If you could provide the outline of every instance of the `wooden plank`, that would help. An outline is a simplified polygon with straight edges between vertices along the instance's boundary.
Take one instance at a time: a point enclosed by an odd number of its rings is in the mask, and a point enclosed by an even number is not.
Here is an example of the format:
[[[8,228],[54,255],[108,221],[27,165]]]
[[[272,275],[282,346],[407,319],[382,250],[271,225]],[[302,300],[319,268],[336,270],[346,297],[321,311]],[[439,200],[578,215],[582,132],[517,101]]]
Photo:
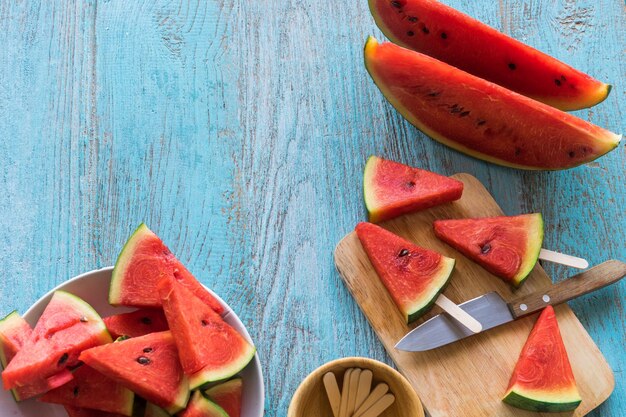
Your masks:
[[[410,329],[371,265],[356,235],[353,231],[339,243],[335,252],[336,265],[344,281],[396,365],[412,384],[432,417],[442,417],[453,415],[515,417],[528,414],[505,404],[501,400],[518,356],[536,318],[536,314],[440,348],[423,352],[406,352],[395,349],[395,345]],[[506,299],[522,296],[549,287],[552,281],[538,264],[521,288],[513,292],[508,285],[436,238],[431,223],[436,219],[481,217],[502,215],[501,209],[477,179],[467,174],[453,175],[465,184],[463,197],[456,202],[395,219],[384,223],[386,228],[422,246],[436,251],[457,260],[455,271],[445,294],[457,302],[465,301],[494,290]],[[562,413],[569,416],[584,416],[609,397],[614,387],[613,373],[595,344],[568,306],[556,306],[557,317],[583,402],[574,413]],[[436,307],[418,324],[440,312]]]

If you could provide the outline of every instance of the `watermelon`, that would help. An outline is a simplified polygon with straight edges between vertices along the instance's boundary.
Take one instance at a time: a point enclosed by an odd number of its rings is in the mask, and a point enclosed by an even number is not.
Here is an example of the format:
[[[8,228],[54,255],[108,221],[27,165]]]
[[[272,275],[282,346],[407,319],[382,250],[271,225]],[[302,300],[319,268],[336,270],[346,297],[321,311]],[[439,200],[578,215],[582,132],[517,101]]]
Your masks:
[[[504,216],[487,218],[444,220],[435,220],[434,225],[434,230],[437,237],[480,265],[490,272],[516,287],[520,286],[533,269],[536,263],[541,249],[543,238],[543,219],[540,213],[513,216]]]
[[[177,346],[182,366],[186,374],[190,376],[190,387],[194,389],[207,383],[227,379],[234,375],[244,368],[255,355],[255,348],[220,316],[177,281],[170,277],[165,277],[159,284],[158,288],[162,299],[163,308],[170,328]]]
[[[178,353],[171,332],[167,331],[137,337],[87,350],[80,355],[80,360],[109,378],[124,386],[149,401],[165,409],[168,413],[173,414],[183,409],[188,401],[189,393],[188,379],[184,374],[180,365]]]
[[[144,417],[168,417],[170,416],[166,411],[159,407],[151,403],[147,403],[146,406],[145,410]]]
[[[161,309],[140,309],[135,311],[106,317],[103,320],[109,332],[114,339],[124,336],[133,337],[142,336],[151,333],[159,332],[168,330],[167,322],[164,314]]]
[[[218,405],[227,413],[229,417],[241,417],[241,410],[242,390],[243,386],[241,378],[235,378],[233,379],[211,388],[204,392],[205,396]]]
[[[134,393],[108,378],[89,366],[83,365],[74,372],[74,377],[73,381],[47,393],[40,398],[39,401],[58,404],[91,409],[131,416],[133,413],[134,397]]]
[[[32,328],[18,313],[14,311],[0,321],[0,365],[4,369],[28,339],[32,332]],[[11,389],[14,398],[17,402],[38,396],[50,390],[58,387],[67,383],[73,379],[72,373],[65,369],[60,372],[52,376],[45,379],[35,381],[28,385]]]
[[[162,306],[156,287],[160,279],[166,275],[175,278],[213,309],[220,314],[224,313],[224,308],[219,301],[208,292],[169,250],[158,236],[149,229],[145,224],[141,224],[126,243],[118,257],[112,275],[109,296],[109,303],[116,306],[122,305],[126,306],[156,308]]]
[[[448,146],[477,158],[498,164],[521,169],[550,170],[571,168],[593,160],[612,150],[619,144],[620,136],[549,106],[472,75],[435,59],[390,43],[380,44],[370,36],[365,46],[365,65],[376,84],[394,107],[410,122],[429,136]]]
[[[385,286],[407,323],[414,321],[428,311],[447,284],[455,264],[455,260],[444,256],[434,251],[422,248],[374,224],[362,222],[356,226],[356,233],[366,253],[384,286]]]
[[[88,409],[65,405],[64,407],[69,417],[123,417],[123,415],[119,414],[106,412],[102,411]]]
[[[201,391],[196,391],[191,399],[187,408],[179,414],[179,417],[229,417],[229,415],[220,407],[202,395]]]
[[[32,333],[22,348],[17,353],[3,372],[2,376],[5,389],[28,385],[34,381],[47,378],[67,368],[78,364],[78,357],[83,350],[112,341],[102,320],[95,310],[80,298],[63,291],[56,291],[40,318]]]
[[[563,110],[574,110],[593,106],[604,100],[611,90],[610,86],[498,31],[438,1],[430,0],[369,0],[370,8],[377,24],[386,36],[395,43],[433,57],[476,76]]]
[[[510,380],[508,388],[503,401],[515,407],[531,411],[542,412],[564,412],[576,409],[581,402],[581,398],[577,389],[575,380],[568,357],[560,332],[554,309],[549,305],[541,313],[523,348]]]
[[[411,167],[375,156],[371,156],[366,163],[363,182],[365,202],[369,215],[369,222],[378,222],[390,219],[404,214],[429,208],[456,200],[461,197],[464,183],[429,171]]]

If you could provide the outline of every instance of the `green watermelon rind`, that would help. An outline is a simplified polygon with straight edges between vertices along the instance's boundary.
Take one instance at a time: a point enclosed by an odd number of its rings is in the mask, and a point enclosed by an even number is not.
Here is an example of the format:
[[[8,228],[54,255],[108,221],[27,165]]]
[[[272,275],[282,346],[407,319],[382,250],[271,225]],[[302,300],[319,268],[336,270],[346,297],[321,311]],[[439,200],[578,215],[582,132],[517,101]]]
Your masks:
[[[457,260],[443,256],[441,258],[440,268],[433,277],[430,286],[430,293],[422,294],[413,303],[408,309],[402,311],[408,323],[411,323],[426,313],[434,304],[439,295],[444,291],[448,284],[455,267],[456,261]]]
[[[190,401],[188,407],[194,406],[201,411],[203,411],[206,417],[229,417],[225,410],[215,403],[204,396],[200,391],[196,391]]]
[[[363,179],[363,192],[366,208],[368,212],[370,222],[376,223],[378,221],[377,214],[378,209],[377,204],[378,202],[376,198],[375,192],[373,189],[373,177],[376,171],[377,162],[381,161],[377,156],[373,155],[368,158],[368,159],[365,165]]]
[[[547,392],[540,394],[539,393],[525,392],[519,386],[517,390],[513,386],[506,394],[503,399],[504,402],[514,407],[530,411],[541,412],[562,412],[571,411],[577,408],[582,400],[578,394],[567,397],[560,395]]]
[[[227,393],[231,392],[231,385],[235,383],[240,387],[242,383],[242,377],[236,377],[220,383],[220,384],[211,387],[203,391],[204,395],[211,399],[215,395],[219,395],[223,393]]]
[[[527,215],[533,219],[528,229],[529,235],[527,249],[519,271],[513,278],[511,282],[515,287],[520,287],[527,278],[534,268],[539,258],[539,255],[542,247],[544,235],[544,221],[541,213],[535,213]],[[530,235],[534,232],[534,236]]]
[[[12,329],[18,324],[17,321],[21,323],[23,319],[19,313],[15,310],[5,316],[0,322],[0,364],[3,370],[8,365],[8,361],[6,356],[3,337],[1,335],[8,330]],[[13,387],[10,391],[15,401],[18,402],[22,401],[17,389]]]
[[[158,406],[149,402],[146,405],[144,417],[170,417],[170,413],[169,415],[165,410]]]
[[[121,298],[121,294],[123,286],[124,274],[134,254],[136,245],[142,241],[142,237],[147,233],[150,233],[150,231],[145,223],[141,223],[126,242],[118,256],[111,277],[111,281],[109,291],[109,303],[114,306],[119,306],[123,301]]]
[[[253,359],[256,353],[256,348],[246,340],[245,349],[240,355],[238,360],[232,361],[226,366],[216,369],[210,369],[206,367],[193,375],[189,376],[189,382],[191,390],[201,389],[209,383],[223,381],[231,378],[245,368]]]

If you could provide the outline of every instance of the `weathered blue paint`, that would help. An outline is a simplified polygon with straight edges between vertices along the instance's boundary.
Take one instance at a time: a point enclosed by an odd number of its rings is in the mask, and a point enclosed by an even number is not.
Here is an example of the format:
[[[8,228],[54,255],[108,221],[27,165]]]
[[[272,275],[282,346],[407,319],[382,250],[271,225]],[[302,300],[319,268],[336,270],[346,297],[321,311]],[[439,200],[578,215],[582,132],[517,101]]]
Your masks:
[[[356,2],[210,0],[206,1],[32,1],[0,1],[0,218],[0,255],[3,277],[0,287],[0,314],[25,309],[52,286],[79,273],[113,263],[126,237],[141,220],[158,232],[198,277],[218,292],[240,313],[258,344],[266,378],[268,416],[283,416],[297,384],[308,372],[325,361],[341,356],[360,355],[388,361],[383,349],[339,279],[332,262],[333,245],[365,215],[359,186],[366,157],[373,153],[444,173],[470,172],[483,181],[508,213],[543,211],[546,222],[546,247],[586,256],[594,264],[609,258],[626,259],[626,207],[624,146],[596,162],[571,171],[551,173],[522,172],[489,165],[442,147],[410,126],[385,102],[362,66],[362,44],[369,33],[381,38],[364,0]],[[624,6],[618,0],[492,1],[447,0],[450,4],[617,87],[605,103],[577,114],[616,132],[624,129]],[[591,416],[618,416],[626,407],[624,299],[626,282],[570,303],[616,372],[616,393]],[[572,271],[548,267],[560,279]]]

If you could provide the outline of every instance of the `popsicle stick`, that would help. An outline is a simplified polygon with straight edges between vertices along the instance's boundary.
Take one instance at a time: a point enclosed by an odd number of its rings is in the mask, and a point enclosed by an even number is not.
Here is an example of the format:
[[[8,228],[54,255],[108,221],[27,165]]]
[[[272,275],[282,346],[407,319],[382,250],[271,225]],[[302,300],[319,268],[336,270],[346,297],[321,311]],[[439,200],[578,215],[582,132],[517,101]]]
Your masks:
[[[580,269],[585,269],[589,267],[588,261],[582,258],[576,257],[545,249],[541,248],[539,255],[539,259],[560,264]]]
[[[395,396],[391,394],[387,394],[382,397],[373,405],[363,413],[359,415],[355,415],[354,417],[377,417],[390,406],[395,402]]]
[[[353,369],[351,368],[346,370],[343,377],[343,381],[341,395],[340,408],[339,417],[349,417],[347,413],[347,404],[350,382],[350,375]]]
[[[355,368],[352,372],[350,376],[350,383],[347,404],[348,402],[347,409],[347,416],[352,416],[355,410],[355,405],[358,386],[359,381],[361,372],[361,368]]]
[[[359,379],[359,383],[356,397],[355,406],[354,410],[358,410],[365,400],[370,393],[371,389],[371,385],[373,374],[371,370],[367,369],[362,371]]]
[[[323,381],[329,401],[332,411],[334,417],[339,417],[339,413],[341,397],[337,381],[335,376],[333,372],[328,372],[323,376]]]
[[[474,318],[445,296],[441,293],[436,300],[435,303],[451,316],[467,328],[474,333],[478,333],[482,331],[482,327],[481,323]]]
[[[369,395],[360,407],[354,413],[353,417],[358,417],[366,411],[388,392],[389,388],[387,384],[383,383],[379,383]]]

